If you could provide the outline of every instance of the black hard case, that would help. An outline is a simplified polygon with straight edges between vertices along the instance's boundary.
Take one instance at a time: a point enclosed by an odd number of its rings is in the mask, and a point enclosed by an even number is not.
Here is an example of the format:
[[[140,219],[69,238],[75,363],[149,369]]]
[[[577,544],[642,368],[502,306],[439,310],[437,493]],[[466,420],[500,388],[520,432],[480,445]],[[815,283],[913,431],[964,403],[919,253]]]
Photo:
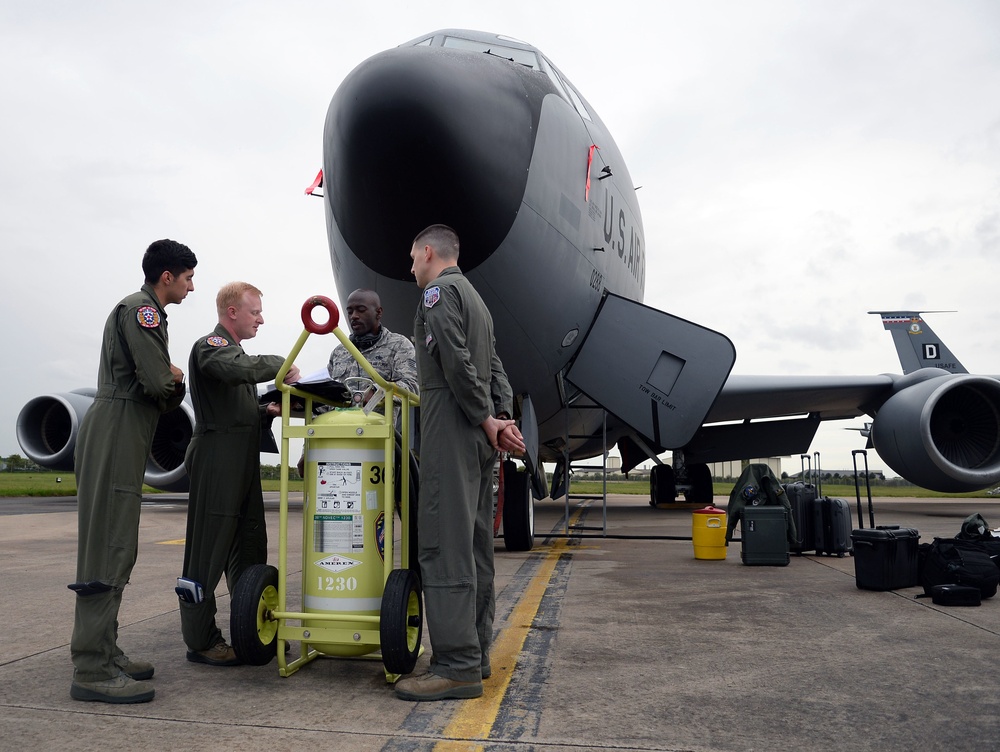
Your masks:
[[[815,550],[818,555],[827,554],[842,557],[853,550],[853,546],[851,538],[852,522],[850,506],[845,500],[827,497],[819,497],[816,502],[814,522],[815,540]]]
[[[760,565],[783,566],[789,564],[786,512],[783,506],[748,506],[743,511],[741,519],[741,559],[745,565]]]
[[[884,591],[917,586],[919,582],[917,556],[920,535],[916,529],[880,527],[872,529],[855,529],[851,535],[854,548],[854,559],[857,588]]]

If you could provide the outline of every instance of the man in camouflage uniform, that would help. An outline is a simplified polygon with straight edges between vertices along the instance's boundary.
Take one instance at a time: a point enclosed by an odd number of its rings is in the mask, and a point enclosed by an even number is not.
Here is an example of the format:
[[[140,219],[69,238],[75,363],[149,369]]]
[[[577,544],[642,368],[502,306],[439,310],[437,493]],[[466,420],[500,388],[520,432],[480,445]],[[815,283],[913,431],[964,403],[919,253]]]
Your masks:
[[[419,233],[411,248],[412,272],[424,291],[415,316],[414,330],[421,399],[420,502],[418,508],[419,558],[428,627],[433,650],[428,673],[397,682],[396,695],[406,700],[435,700],[479,697],[483,692],[482,680],[490,675],[489,653],[495,607],[492,473],[498,451],[524,451],[524,443],[513,419],[512,391],[495,349],[492,317],[475,289],[458,268],[459,242],[455,231],[443,225],[434,225]]]
[[[201,585],[203,596],[200,602],[180,600],[181,625],[189,661],[215,666],[237,665],[240,661],[216,624],[215,590],[225,572],[230,593],[248,566],[267,563],[267,543],[260,475],[259,450],[261,415],[280,416],[280,404],[259,405],[256,384],[275,378],[284,361],[283,355],[246,355],[240,343],[255,336],[263,321],[260,289],[242,281],[224,285],[217,295],[218,324],[214,330],[194,343],[188,363],[196,425],[184,462],[191,479],[183,569],[183,576]],[[284,380],[291,384],[299,379],[299,369],[292,364]]]
[[[411,392],[417,393],[418,378],[413,343],[405,336],[391,332],[380,322],[383,312],[378,294],[371,290],[358,289],[351,293],[347,300],[345,311],[352,331],[350,339],[383,378]],[[332,352],[328,365],[328,372],[331,379],[342,382],[347,378],[355,376],[367,377],[366,372],[343,345],[338,345]]]
[[[405,336],[392,332],[380,322],[383,312],[378,294],[372,290],[358,289],[349,294],[345,309],[352,333],[349,338],[383,379],[416,394],[418,388],[417,371],[413,343]],[[331,354],[327,367],[329,378],[342,383],[350,377],[370,378],[367,373],[349,351],[342,345],[338,344]],[[297,466],[300,477],[304,477],[305,456],[303,452]],[[394,410],[394,421],[398,431],[400,422],[398,404]],[[330,408],[321,405],[316,412],[325,412]],[[384,412],[384,404],[379,404],[377,412]]]
[[[150,681],[155,669],[149,662],[129,659],[117,645],[118,615],[123,591],[136,560],[143,476],[159,416],[179,405],[185,394],[182,371],[169,362],[166,305],[179,303],[194,289],[193,277],[197,259],[188,247],[171,240],[158,240],[148,247],[141,263],[146,280],[140,291],[124,298],[111,313],[105,324],[99,370],[97,395],[83,419],[76,449],[75,466],[78,488],[78,519],[79,529],[77,582],[70,586],[77,593],[71,653],[75,669],[70,695],[77,700],[117,703],[147,702],[155,695]]]

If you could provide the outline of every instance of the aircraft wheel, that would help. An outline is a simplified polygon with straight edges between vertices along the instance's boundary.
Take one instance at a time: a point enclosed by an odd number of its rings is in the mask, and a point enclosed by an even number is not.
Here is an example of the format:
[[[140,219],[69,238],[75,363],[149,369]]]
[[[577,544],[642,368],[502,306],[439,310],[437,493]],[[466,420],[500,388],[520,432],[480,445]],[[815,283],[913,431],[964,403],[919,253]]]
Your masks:
[[[503,533],[505,548],[509,551],[528,551],[532,549],[534,540],[534,505],[528,472],[518,472],[514,461],[505,460],[502,469],[504,476]]]
[[[232,646],[242,662],[249,665],[266,665],[276,656],[278,623],[270,614],[278,608],[278,571],[274,566],[258,564],[248,568],[238,581],[232,597],[230,626]]]
[[[420,652],[423,619],[420,578],[416,571],[411,569],[395,569],[390,572],[382,597],[380,615],[380,641],[383,663],[388,674],[406,674],[412,672]]]
[[[661,504],[673,503],[676,496],[676,482],[672,466],[664,464],[656,464],[652,469],[650,477],[650,505],[654,507]]]
[[[689,490],[684,493],[687,501],[698,504],[711,505],[714,499],[714,488],[710,469],[707,464],[697,463],[687,467]]]

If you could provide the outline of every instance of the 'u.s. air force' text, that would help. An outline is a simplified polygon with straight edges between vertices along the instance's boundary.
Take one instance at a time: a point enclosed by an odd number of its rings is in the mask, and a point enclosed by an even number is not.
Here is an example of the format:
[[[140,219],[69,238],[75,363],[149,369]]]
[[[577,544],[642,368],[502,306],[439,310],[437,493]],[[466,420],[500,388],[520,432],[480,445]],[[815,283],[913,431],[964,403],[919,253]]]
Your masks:
[[[610,191],[605,191],[604,232],[604,240],[617,255],[640,285],[644,285],[644,276],[645,268],[643,239],[631,220],[631,216],[626,214],[624,207],[619,207],[616,215],[614,194]]]

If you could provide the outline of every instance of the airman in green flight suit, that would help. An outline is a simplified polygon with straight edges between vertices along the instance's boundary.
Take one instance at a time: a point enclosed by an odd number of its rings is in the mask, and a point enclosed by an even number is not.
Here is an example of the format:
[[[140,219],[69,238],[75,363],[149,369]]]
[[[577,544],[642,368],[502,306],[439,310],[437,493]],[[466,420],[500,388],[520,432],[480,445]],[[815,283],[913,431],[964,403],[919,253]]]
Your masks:
[[[225,573],[230,593],[248,566],[267,563],[267,543],[259,459],[261,416],[280,416],[280,404],[259,405],[256,384],[275,378],[285,359],[278,355],[248,355],[240,343],[255,336],[259,326],[263,324],[261,290],[245,282],[233,282],[221,288],[217,296],[218,326],[193,345],[189,362],[190,381],[196,424],[184,461],[191,479],[183,569],[183,576],[201,585],[203,596],[200,602],[180,601],[182,632],[189,661],[216,666],[236,665],[240,662],[232,647],[226,643],[216,622],[215,589]],[[299,368],[292,364],[283,381],[291,384],[299,379]]]
[[[457,266],[460,240],[453,229],[435,224],[418,234],[411,249],[412,271],[423,292],[415,317],[414,334],[421,400],[420,504],[418,508],[419,560],[427,620],[433,652],[428,673],[397,682],[396,696],[409,700],[435,700],[479,697],[483,692],[482,680],[490,675],[489,653],[495,607],[492,474],[498,451],[524,451],[523,439],[513,419],[512,391],[495,347],[492,318],[482,299]]]
[[[146,284],[119,302],[105,322],[96,397],[83,419],[74,461],[78,487],[78,520],[79,528],[77,582],[69,587],[77,592],[71,654],[75,669],[70,694],[76,700],[116,703],[147,702],[154,698],[152,663],[128,658],[117,644],[119,610],[123,591],[136,561],[143,477],[159,415],[179,406],[185,394],[182,371],[171,363],[168,350],[166,305],[180,303],[194,289],[193,277],[197,259],[187,246],[168,239],[152,242],[141,261]]]

